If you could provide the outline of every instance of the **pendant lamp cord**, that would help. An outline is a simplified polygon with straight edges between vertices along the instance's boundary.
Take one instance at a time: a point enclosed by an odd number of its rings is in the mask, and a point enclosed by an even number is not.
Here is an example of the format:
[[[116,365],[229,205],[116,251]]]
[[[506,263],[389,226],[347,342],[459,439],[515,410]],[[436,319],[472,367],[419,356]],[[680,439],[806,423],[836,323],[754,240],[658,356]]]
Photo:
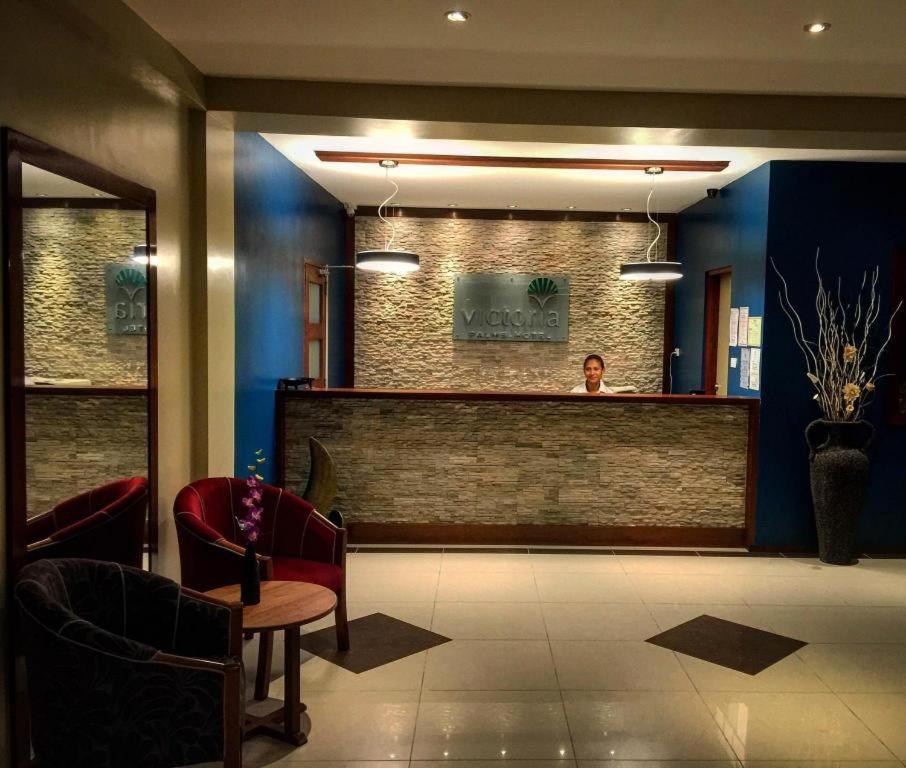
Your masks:
[[[648,246],[646,253],[646,258],[648,262],[652,262],[651,255],[651,251],[656,245],[661,236],[661,225],[651,216],[650,207],[651,199],[654,193],[654,187],[653,184],[647,196],[646,205],[646,213],[650,222],[655,225],[657,232],[656,236]]]
[[[382,222],[390,227],[390,236],[385,245],[384,251],[390,251],[395,238],[395,230],[396,226],[395,222],[389,220],[383,215],[382,210],[386,210],[387,204],[395,197],[399,190],[399,186],[394,180],[389,177],[389,168],[385,168],[385,180],[394,186],[394,190],[378,207],[378,215]]]

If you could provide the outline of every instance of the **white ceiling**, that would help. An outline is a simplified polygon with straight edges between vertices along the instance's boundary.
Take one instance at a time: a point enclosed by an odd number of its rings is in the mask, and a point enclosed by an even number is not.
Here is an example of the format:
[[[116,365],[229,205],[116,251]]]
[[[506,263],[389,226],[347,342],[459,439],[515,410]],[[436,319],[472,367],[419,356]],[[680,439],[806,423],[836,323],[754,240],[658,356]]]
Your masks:
[[[329,163],[318,160],[314,150],[348,150],[387,153],[410,153],[553,157],[683,159],[714,159],[731,161],[729,167],[720,173],[667,172],[655,179],[654,207],[663,212],[677,212],[705,197],[707,187],[719,188],[770,160],[821,160],[906,161],[906,152],[896,152],[633,145],[603,145],[429,140],[397,136],[346,137],[263,134],[264,138],[341,202],[357,205],[377,205],[393,191],[385,179],[385,171],[376,164]],[[643,210],[652,179],[641,171],[578,170],[432,166],[402,166],[389,172],[401,189],[394,201],[405,206],[446,207],[452,202],[463,208],[504,208],[512,203],[522,209],[565,210],[572,204],[578,210],[600,211]]]
[[[36,197],[60,197],[64,198],[89,197],[109,198],[113,196],[88,186],[28,164],[22,164],[22,180],[23,196],[27,198]]]
[[[906,96],[906,1],[894,0],[468,0],[124,0],[136,12],[207,75],[396,83],[455,84],[597,89]],[[457,26],[445,20],[444,11],[457,6],[472,12],[471,22]],[[817,36],[804,33],[802,25],[817,20],[830,21],[832,29]]]

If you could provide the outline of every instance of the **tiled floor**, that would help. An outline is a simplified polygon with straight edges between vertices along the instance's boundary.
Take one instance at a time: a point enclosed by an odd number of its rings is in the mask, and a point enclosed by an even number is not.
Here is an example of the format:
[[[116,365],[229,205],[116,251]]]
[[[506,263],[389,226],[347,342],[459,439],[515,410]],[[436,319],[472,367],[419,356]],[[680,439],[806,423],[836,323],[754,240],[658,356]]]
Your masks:
[[[379,612],[450,637],[450,642],[358,675],[303,652],[302,687],[309,743],[296,749],[261,736],[244,747],[245,765],[339,768],[486,768],[507,761],[521,768],[741,768],[906,767],[906,559],[864,560],[855,567],[835,568],[809,558],[672,556],[606,554],[357,552],[349,555],[348,586],[350,619]],[[648,638],[704,614],[802,640],[809,644],[753,677],[645,642]],[[271,696],[282,696],[278,651]],[[254,673],[255,640],[246,646],[248,674]],[[314,631],[332,624],[327,619],[307,628]]]

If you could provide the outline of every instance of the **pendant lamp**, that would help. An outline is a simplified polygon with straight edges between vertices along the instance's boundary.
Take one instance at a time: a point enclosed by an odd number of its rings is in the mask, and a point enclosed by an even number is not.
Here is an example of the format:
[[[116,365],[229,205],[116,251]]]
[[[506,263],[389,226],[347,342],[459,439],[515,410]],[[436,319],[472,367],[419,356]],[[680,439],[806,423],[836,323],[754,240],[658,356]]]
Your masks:
[[[356,253],[356,267],[362,270],[395,274],[405,274],[419,269],[419,256],[413,253],[392,248],[395,235],[395,223],[387,219],[383,213],[387,208],[388,203],[395,197],[399,190],[399,185],[389,177],[389,170],[398,166],[398,161],[390,159],[382,159],[379,164],[385,169],[385,178],[394,188],[392,193],[378,207],[378,216],[384,224],[390,228],[390,236],[383,249],[360,251]]]
[[[672,281],[682,277],[681,263],[670,261],[652,261],[651,252],[655,247],[661,236],[661,225],[651,216],[650,205],[654,190],[653,184],[646,199],[646,213],[649,220],[656,228],[656,237],[648,244],[645,261],[629,262],[622,264],[620,268],[620,279],[630,281]],[[651,166],[645,169],[645,173],[654,176],[662,174],[664,169],[659,166]]]

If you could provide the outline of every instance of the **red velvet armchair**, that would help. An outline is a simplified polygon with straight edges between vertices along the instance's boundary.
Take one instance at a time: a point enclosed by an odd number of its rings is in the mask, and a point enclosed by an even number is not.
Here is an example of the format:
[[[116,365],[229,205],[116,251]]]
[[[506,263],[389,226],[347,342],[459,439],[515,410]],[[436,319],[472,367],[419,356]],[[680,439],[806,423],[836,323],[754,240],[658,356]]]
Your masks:
[[[141,569],[148,501],[148,481],[142,477],[133,477],[114,482],[88,491],[58,504],[50,511],[28,520],[26,529],[28,562],[46,558],[82,558],[114,562]]]
[[[330,589],[338,595],[335,616],[338,649],[347,650],[349,646],[345,592],[346,530],[333,525],[304,500],[280,488],[264,484],[261,488],[263,513],[260,534],[256,547],[262,579],[315,583]],[[241,503],[249,487],[244,479],[222,477],[202,479],[182,488],[173,504],[179,546],[183,585],[202,592],[241,581],[244,546],[236,520],[246,512]],[[256,698],[266,698],[272,639],[269,633],[262,633]]]

